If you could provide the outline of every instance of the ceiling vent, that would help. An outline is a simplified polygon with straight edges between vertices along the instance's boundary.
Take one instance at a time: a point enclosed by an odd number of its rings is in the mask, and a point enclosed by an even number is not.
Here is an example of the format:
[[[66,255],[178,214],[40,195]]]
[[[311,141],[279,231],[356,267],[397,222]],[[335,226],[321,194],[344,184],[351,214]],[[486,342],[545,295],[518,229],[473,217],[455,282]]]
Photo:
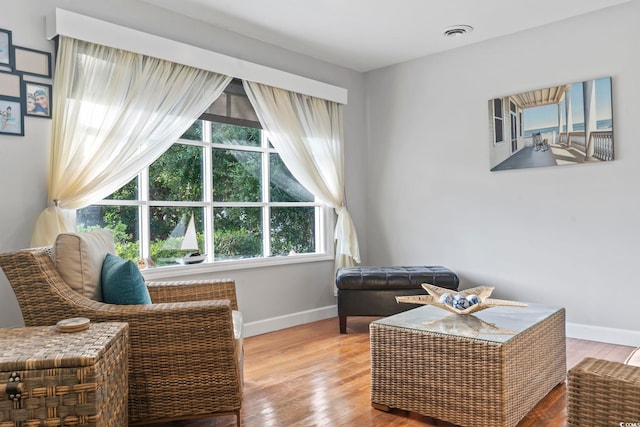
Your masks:
[[[444,36],[449,37],[459,37],[467,34],[473,31],[473,27],[466,25],[454,25],[456,26],[452,26],[445,28],[444,32]]]

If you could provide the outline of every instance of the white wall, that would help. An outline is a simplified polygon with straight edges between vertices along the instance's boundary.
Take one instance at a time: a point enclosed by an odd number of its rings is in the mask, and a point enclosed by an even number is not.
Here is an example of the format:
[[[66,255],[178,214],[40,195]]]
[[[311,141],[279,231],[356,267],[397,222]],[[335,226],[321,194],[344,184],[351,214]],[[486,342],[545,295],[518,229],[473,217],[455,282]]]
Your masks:
[[[53,51],[53,43],[45,39],[45,16],[58,7],[218,52],[256,63],[347,88],[349,92],[349,102],[344,111],[346,149],[345,147],[347,189],[350,210],[359,230],[366,226],[365,203],[366,173],[360,160],[366,151],[365,138],[364,83],[363,74],[348,70],[209,26],[201,22],[177,16],[145,3],[129,0],[101,0],[86,2],[67,0],[55,0],[44,2],[38,0],[0,1],[0,28],[12,30],[14,44],[40,50]],[[258,332],[319,316],[325,316],[335,310],[335,299],[332,292],[334,277],[332,260],[281,267],[237,270],[215,275],[235,278],[239,301],[250,330]],[[37,216],[46,206],[46,183],[51,120],[30,117],[25,119],[25,137],[0,135],[0,253],[29,247],[32,228]],[[18,326],[23,324],[18,305],[4,275],[0,272],[0,327]],[[361,243],[365,254],[366,236],[361,232]]]
[[[633,2],[551,25],[371,72],[366,75],[369,150],[368,225],[368,262],[375,264],[444,264],[460,274],[463,288],[482,284],[495,286],[497,297],[565,306],[571,335],[640,345],[640,324],[637,318],[637,268],[640,257],[640,216],[638,120],[640,116],[640,62],[638,51],[640,2]],[[489,172],[487,100],[508,94],[611,75],[612,80],[616,161],[598,164]]]

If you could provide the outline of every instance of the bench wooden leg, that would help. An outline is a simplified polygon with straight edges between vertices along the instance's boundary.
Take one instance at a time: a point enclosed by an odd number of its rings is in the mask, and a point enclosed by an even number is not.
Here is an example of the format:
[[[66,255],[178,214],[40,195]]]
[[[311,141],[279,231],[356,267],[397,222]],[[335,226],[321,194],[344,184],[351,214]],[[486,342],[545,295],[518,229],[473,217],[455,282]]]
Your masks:
[[[347,317],[345,316],[339,316],[339,326],[340,332],[341,334],[345,334],[347,333],[346,329]]]

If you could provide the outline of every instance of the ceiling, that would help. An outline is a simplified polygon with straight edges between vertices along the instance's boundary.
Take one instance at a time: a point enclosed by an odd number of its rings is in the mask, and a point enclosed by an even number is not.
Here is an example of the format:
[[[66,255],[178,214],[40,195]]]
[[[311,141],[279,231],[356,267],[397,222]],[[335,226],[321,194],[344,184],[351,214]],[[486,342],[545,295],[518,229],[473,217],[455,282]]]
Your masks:
[[[626,2],[631,0],[374,0],[142,0],[148,3],[206,22],[218,27],[354,70],[364,72],[485,40],[513,33]],[[474,30],[464,36],[448,37],[443,36],[445,28],[462,24],[472,26]]]

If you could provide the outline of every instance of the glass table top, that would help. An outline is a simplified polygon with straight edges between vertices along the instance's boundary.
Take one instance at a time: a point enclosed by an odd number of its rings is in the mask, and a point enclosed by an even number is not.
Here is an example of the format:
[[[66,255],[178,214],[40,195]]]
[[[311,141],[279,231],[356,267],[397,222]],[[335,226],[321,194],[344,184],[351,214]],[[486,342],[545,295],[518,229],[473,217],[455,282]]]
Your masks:
[[[506,342],[513,337],[554,314],[563,308],[529,303],[526,307],[499,306],[490,308],[470,314],[464,315],[455,314],[435,306],[426,305],[388,317],[374,321],[373,324],[416,330],[500,343]]]

